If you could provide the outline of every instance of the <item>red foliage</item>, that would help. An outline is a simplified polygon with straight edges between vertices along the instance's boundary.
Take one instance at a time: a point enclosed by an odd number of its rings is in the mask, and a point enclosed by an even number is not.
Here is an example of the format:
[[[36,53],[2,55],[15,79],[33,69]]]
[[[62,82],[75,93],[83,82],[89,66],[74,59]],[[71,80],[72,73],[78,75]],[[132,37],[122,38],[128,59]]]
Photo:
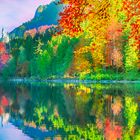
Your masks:
[[[140,4],[139,0],[135,0],[131,1],[132,0],[126,0],[128,1],[124,1],[123,4],[123,8],[127,16],[127,20],[125,21],[130,21],[134,16],[135,18],[138,17],[140,15]],[[135,44],[138,48],[139,50],[140,48],[140,43],[139,45],[140,41],[139,43],[140,33],[139,31],[140,27],[140,19],[138,18],[137,19],[134,24],[133,22],[131,25],[131,30],[132,28],[129,38],[134,38],[136,42],[136,44]]]
[[[83,11],[87,4],[85,0],[68,0],[70,1],[61,0],[61,3],[65,3],[69,5],[65,7],[64,11],[60,13],[61,19],[59,21],[60,26],[64,32],[65,32],[72,36],[77,33],[82,31],[81,26],[80,28],[80,23],[85,19],[86,15]]]
[[[104,131],[105,135],[105,139],[108,140],[115,140],[123,138],[122,137],[122,127],[118,125],[112,125],[110,120],[108,117],[105,122],[105,130]]]
[[[4,112],[4,110],[2,106],[0,106],[0,114],[1,116]]]
[[[9,59],[9,54],[5,53],[3,54],[2,54],[0,59],[1,59],[2,64],[6,64]]]
[[[125,11],[127,15],[127,20],[126,21],[132,20],[130,19],[135,16],[139,16],[140,14],[140,5],[139,0],[135,0],[131,1],[132,0],[127,0],[123,2],[123,8]]]
[[[9,101],[8,100],[5,96],[2,96],[1,103],[1,105],[6,107],[7,106],[9,105]]]
[[[9,59],[9,55],[6,51],[6,47],[4,43],[2,42],[0,42],[0,63],[4,65],[5,64],[6,64]]]
[[[132,31],[131,32],[130,38],[134,38],[135,40],[135,44],[140,51],[140,31],[139,33],[140,27],[140,19],[138,19],[135,23],[131,24]]]
[[[4,43],[0,42],[0,54],[5,53],[6,52],[5,45]]]

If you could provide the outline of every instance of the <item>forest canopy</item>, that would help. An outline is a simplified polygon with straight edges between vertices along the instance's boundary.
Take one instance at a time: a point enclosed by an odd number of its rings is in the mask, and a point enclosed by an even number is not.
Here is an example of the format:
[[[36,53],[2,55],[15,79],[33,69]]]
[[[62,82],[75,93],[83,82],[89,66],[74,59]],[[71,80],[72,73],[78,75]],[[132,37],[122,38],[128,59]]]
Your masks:
[[[95,79],[99,80],[104,79],[106,80],[111,79],[116,79],[120,80],[124,79],[135,80],[139,78],[140,62],[140,2],[137,0],[95,0],[61,0],[54,4],[61,5],[65,5],[63,9],[59,14],[60,18],[57,26],[52,26],[48,28],[40,28],[46,30],[42,32],[33,29],[24,33],[29,33],[19,38],[12,38],[7,45],[10,46],[9,53],[9,60],[6,64],[1,70],[1,74],[5,77],[30,77],[47,78],[45,79],[54,78],[70,78],[91,79]]]

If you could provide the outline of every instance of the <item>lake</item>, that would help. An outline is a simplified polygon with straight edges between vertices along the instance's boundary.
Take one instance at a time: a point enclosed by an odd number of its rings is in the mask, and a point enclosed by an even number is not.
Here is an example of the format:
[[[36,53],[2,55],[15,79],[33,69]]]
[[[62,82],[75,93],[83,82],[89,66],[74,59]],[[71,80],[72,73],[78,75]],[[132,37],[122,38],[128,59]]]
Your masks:
[[[35,83],[25,84],[3,83],[0,84],[0,136],[1,140],[14,140],[11,138],[15,137],[18,140],[28,140],[32,139],[39,140],[105,140],[130,140],[128,139],[140,140],[140,84],[86,84],[50,83],[45,84],[41,83],[33,82]],[[8,138],[5,136],[9,136]]]

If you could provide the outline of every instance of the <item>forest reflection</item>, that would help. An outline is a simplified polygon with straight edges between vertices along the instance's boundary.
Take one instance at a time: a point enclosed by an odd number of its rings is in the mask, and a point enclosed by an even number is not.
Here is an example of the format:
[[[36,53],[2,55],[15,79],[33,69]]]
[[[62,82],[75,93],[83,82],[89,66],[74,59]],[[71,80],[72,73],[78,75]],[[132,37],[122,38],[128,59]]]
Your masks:
[[[87,140],[100,140],[104,139],[106,140],[131,139],[140,140],[140,124],[139,120],[140,114],[139,108],[140,102],[140,88],[139,84],[86,84],[39,84],[31,84],[27,85],[21,84],[0,84],[0,126],[6,125],[6,122],[9,121],[15,125],[25,133],[34,138],[43,139],[50,139],[54,138],[57,140],[63,139],[74,140],[82,139]],[[41,132],[33,135],[33,132],[37,132]]]

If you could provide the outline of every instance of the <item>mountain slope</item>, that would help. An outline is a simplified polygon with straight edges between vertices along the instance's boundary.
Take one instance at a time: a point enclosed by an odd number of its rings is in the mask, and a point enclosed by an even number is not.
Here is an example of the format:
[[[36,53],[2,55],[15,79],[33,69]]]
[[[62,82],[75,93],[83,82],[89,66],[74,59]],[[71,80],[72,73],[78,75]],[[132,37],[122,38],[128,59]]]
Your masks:
[[[25,31],[35,28],[37,29],[39,27],[45,25],[57,25],[57,22],[59,18],[59,12],[62,10],[63,6],[61,5],[57,5],[53,2],[48,5],[39,6],[36,11],[34,18],[32,20],[22,24],[22,25],[16,28],[11,32],[10,31],[10,36],[11,38],[18,37],[22,37]]]

